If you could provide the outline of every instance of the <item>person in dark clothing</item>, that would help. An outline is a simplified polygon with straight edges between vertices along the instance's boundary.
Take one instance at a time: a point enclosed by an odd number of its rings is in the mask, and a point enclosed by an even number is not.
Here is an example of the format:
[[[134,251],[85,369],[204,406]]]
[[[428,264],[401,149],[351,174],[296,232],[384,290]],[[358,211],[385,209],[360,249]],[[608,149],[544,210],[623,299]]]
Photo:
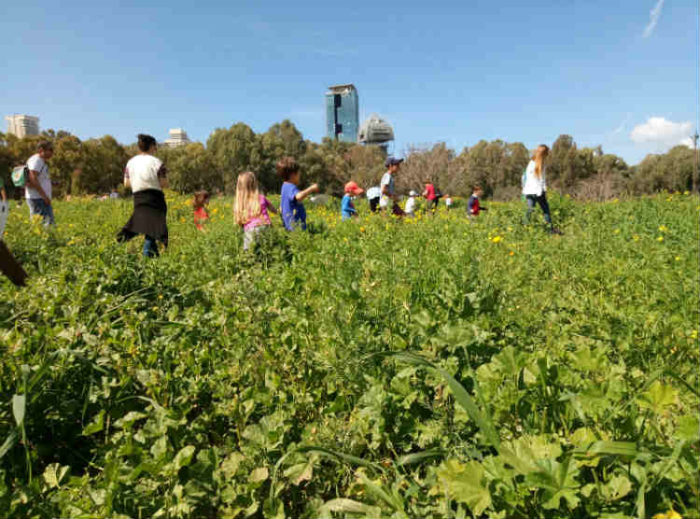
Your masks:
[[[162,242],[166,248],[168,243],[167,214],[167,207],[163,190],[168,185],[167,178],[167,171],[161,160],[152,155],[158,150],[155,138],[149,135],[139,134],[138,139],[139,154],[129,160],[125,169],[124,185],[131,188],[134,196],[134,211],[128,222],[122,229],[118,235],[118,241],[127,241],[140,234],[145,234],[143,257],[157,257],[159,254],[157,241]]]

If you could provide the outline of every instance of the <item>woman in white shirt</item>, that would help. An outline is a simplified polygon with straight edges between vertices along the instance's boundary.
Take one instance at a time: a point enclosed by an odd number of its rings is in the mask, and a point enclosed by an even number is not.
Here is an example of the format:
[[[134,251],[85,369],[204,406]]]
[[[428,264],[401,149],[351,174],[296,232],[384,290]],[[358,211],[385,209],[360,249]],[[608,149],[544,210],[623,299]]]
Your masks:
[[[126,166],[124,180],[125,186],[132,189],[134,201],[134,211],[131,217],[118,236],[119,241],[127,241],[139,234],[145,234],[143,253],[144,257],[154,257],[159,255],[157,242],[161,241],[167,248],[168,234],[166,218],[167,208],[164,195],[162,189],[167,187],[167,171],[161,160],[153,155],[157,149],[156,139],[150,135],[138,134],[138,140],[139,154],[129,160]]]
[[[535,151],[529,163],[523,176],[523,188],[522,192],[526,199],[527,203],[527,211],[525,217],[525,222],[528,223],[532,212],[537,204],[540,206],[544,214],[545,220],[549,227],[550,232],[554,231],[551,218],[549,206],[546,197],[546,168],[544,164],[549,152],[549,148],[545,145],[540,145]]]

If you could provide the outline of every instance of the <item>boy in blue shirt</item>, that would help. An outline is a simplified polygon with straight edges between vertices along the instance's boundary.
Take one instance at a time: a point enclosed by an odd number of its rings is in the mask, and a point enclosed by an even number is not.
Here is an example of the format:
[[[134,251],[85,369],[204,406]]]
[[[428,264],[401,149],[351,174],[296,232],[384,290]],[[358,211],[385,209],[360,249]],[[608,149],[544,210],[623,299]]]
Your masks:
[[[353,196],[359,196],[365,191],[359,187],[355,181],[351,181],[346,184],[344,189],[345,193],[341,203],[341,210],[342,220],[346,220],[352,217],[357,217],[357,211],[354,206],[352,199]]]
[[[318,185],[314,184],[303,190],[298,189],[300,178],[299,166],[293,157],[283,157],[276,165],[277,172],[284,182],[282,186],[281,193],[280,212],[285,228],[290,231],[300,228],[306,231],[306,212],[302,202],[308,195],[319,191]]]

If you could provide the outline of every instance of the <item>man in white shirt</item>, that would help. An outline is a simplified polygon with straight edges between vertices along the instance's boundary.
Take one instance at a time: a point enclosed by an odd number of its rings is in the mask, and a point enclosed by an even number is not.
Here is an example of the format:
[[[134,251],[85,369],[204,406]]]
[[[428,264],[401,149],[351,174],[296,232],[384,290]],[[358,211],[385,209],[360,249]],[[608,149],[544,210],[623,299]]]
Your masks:
[[[398,216],[402,216],[404,213],[398,204],[399,199],[395,192],[395,186],[394,175],[398,173],[403,159],[397,159],[393,157],[389,157],[385,162],[385,166],[387,167],[387,171],[383,176],[381,180],[381,192],[382,196],[380,202],[380,208],[384,209],[388,207],[389,199],[393,200],[393,205],[392,212]]]
[[[46,161],[50,160],[53,155],[53,146],[51,142],[47,141],[41,141],[38,146],[38,151],[35,155],[31,156],[27,162],[28,175],[25,190],[25,195],[30,211],[30,216],[39,215],[43,218],[43,222],[45,226],[53,225],[55,222],[52,204],[52,188],[48,165]]]

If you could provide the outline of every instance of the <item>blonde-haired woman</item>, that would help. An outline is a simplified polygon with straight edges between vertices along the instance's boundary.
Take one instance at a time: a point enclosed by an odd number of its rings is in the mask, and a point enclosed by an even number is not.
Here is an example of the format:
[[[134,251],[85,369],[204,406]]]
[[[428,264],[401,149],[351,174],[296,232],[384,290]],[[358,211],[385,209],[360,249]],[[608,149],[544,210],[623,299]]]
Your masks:
[[[528,223],[532,212],[537,204],[540,206],[544,214],[545,220],[547,222],[550,232],[556,232],[553,227],[549,207],[546,196],[546,169],[545,162],[550,150],[546,145],[542,144],[537,147],[529,163],[523,176],[523,188],[522,192],[526,199],[527,203],[527,211],[525,217],[525,222]]]
[[[259,190],[257,179],[253,172],[245,172],[238,175],[236,194],[234,204],[234,217],[235,223],[241,226],[244,232],[244,250],[248,250],[253,243],[260,232],[271,225],[270,218],[268,212],[277,213],[276,209]]]

